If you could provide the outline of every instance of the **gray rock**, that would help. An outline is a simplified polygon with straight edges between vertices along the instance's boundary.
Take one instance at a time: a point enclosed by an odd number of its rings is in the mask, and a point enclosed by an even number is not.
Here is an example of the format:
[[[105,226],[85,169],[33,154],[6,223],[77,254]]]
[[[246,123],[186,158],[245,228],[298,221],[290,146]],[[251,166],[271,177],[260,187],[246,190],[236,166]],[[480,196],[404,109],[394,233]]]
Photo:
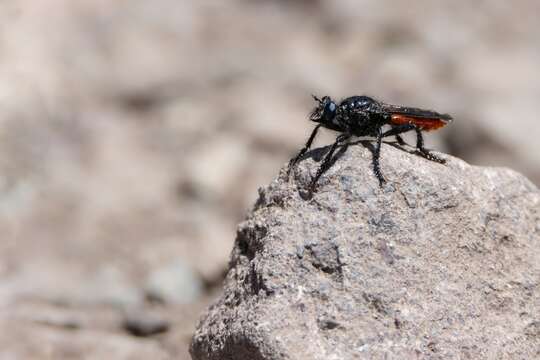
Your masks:
[[[129,333],[135,336],[146,337],[166,332],[170,327],[170,323],[162,316],[145,308],[137,308],[126,312],[121,326]]]
[[[195,301],[200,297],[202,290],[202,281],[193,270],[181,261],[177,261],[152,271],[146,282],[145,291],[147,298],[160,303],[171,304],[184,304]]]
[[[262,190],[253,211],[239,227],[222,296],[204,315],[192,340],[191,355],[196,360],[219,359],[459,359],[531,359],[540,357],[540,193],[536,187],[521,175],[508,169],[473,167],[458,159],[447,156],[448,165],[440,165],[388,145],[383,145],[381,166],[388,183],[381,190],[371,168],[371,153],[361,145],[352,146],[321,179],[319,189],[311,200],[303,200],[301,193],[315,172],[323,150],[314,150],[298,167],[288,182],[284,173]]]

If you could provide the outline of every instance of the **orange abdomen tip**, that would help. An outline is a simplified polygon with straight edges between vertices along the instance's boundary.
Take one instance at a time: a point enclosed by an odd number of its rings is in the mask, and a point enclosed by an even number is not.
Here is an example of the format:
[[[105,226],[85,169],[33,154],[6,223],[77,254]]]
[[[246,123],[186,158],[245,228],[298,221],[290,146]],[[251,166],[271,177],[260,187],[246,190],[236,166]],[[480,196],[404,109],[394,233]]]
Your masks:
[[[417,126],[422,130],[428,131],[435,130],[444,126],[449,122],[440,118],[430,118],[414,117],[405,115],[397,114],[393,114],[391,117],[391,123],[395,125],[409,124],[413,124]]]

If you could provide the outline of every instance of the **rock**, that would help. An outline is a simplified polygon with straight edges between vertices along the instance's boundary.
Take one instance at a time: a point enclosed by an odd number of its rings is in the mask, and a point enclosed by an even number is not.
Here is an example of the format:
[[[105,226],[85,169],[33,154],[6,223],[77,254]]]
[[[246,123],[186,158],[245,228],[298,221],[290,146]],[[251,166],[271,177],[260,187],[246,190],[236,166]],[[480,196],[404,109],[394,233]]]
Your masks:
[[[127,312],[123,320],[122,327],[129,333],[135,336],[145,337],[163,333],[169,330],[170,325],[167,320],[157,314],[145,309],[139,308]]]
[[[260,196],[251,214],[239,227],[222,296],[203,317],[192,340],[191,355],[196,360],[225,359],[415,359],[419,358],[530,359],[539,357],[540,285],[540,191],[522,175],[508,169],[474,167],[447,155],[448,165],[439,165],[384,143],[382,150],[381,168],[387,180],[386,186],[380,189],[371,167],[371,152],[361,144],[350,147],[321,179],[318,191],[311,200],[304,200],[301,194],[316,170],[324,150],[313,150],[287,182],[284,170],[268,187],[260,190]]]
[[[149,275],[145,289],[146,295],[150,300],[166,304],[184,304],[195,301],[201,296],[202,288],[202,281],[193,270],[181,261],[177,261],[155,270]]]

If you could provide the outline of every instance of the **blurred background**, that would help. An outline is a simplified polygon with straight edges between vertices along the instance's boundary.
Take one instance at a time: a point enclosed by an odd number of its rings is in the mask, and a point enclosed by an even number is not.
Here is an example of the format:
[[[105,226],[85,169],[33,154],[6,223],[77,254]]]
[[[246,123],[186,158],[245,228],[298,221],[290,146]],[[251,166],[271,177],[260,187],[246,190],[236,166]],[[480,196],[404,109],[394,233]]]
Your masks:
[[[511,167],[540,184],[540,30],[538,1],[447,1],[311,0],[282,1],[274,0],[194,1],[16,0],[0,2],[0,347],[0,359],[173,359],[189,359],[187,348],[199,315],[218,294],[238,224],[257,197],[257,188],[268,183],[305,142],[312,128],[306,117],[314,104],[310,93],[338,98],[365,93],[391,103],[430,108],[454,115],[454,124],[427,136],[428,146],[460,157],[474,165]],[[327,132],[316,143],[324,145],[334,137]]]

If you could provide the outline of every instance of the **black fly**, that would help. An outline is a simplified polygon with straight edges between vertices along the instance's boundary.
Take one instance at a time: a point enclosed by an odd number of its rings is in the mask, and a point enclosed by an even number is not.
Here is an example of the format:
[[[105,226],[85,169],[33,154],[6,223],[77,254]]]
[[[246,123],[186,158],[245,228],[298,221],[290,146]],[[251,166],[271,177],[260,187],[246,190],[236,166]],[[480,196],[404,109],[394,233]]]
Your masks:
[[[295,158],[289,162],[288,173],[310,148],[313,141],[321,127],[340,132],[323,161],[310,185],[310,193],[315,190],[317,182],[321,175],[331,167],[333,155],[339,145],[343,145],[353,136],[368,136],[375,137],[376,141],[374,148],[372,164],[374,172],[381,186],[384,184],[385,180],[380,171],[379,159],[382,139],[389,136],[394,136],[400,145],[406,144],[399,134],[414,130],[417,136],[416,149],[418,154],[432,161],[444,164],[445,160],[438,157],[424,147],[422,131],[434,130],[444,126],[453,119],[450,115],[422,109],[392,105],[381,102],[367,96],[354,96],[344,99],[339,105],[328,96],[325,96],[321,99],[313,95],[318,104],[310,115],[310,120],[318,123],[311,134],[307,142]],[[388,125],[390,129],[383,131],[384,125]]]

